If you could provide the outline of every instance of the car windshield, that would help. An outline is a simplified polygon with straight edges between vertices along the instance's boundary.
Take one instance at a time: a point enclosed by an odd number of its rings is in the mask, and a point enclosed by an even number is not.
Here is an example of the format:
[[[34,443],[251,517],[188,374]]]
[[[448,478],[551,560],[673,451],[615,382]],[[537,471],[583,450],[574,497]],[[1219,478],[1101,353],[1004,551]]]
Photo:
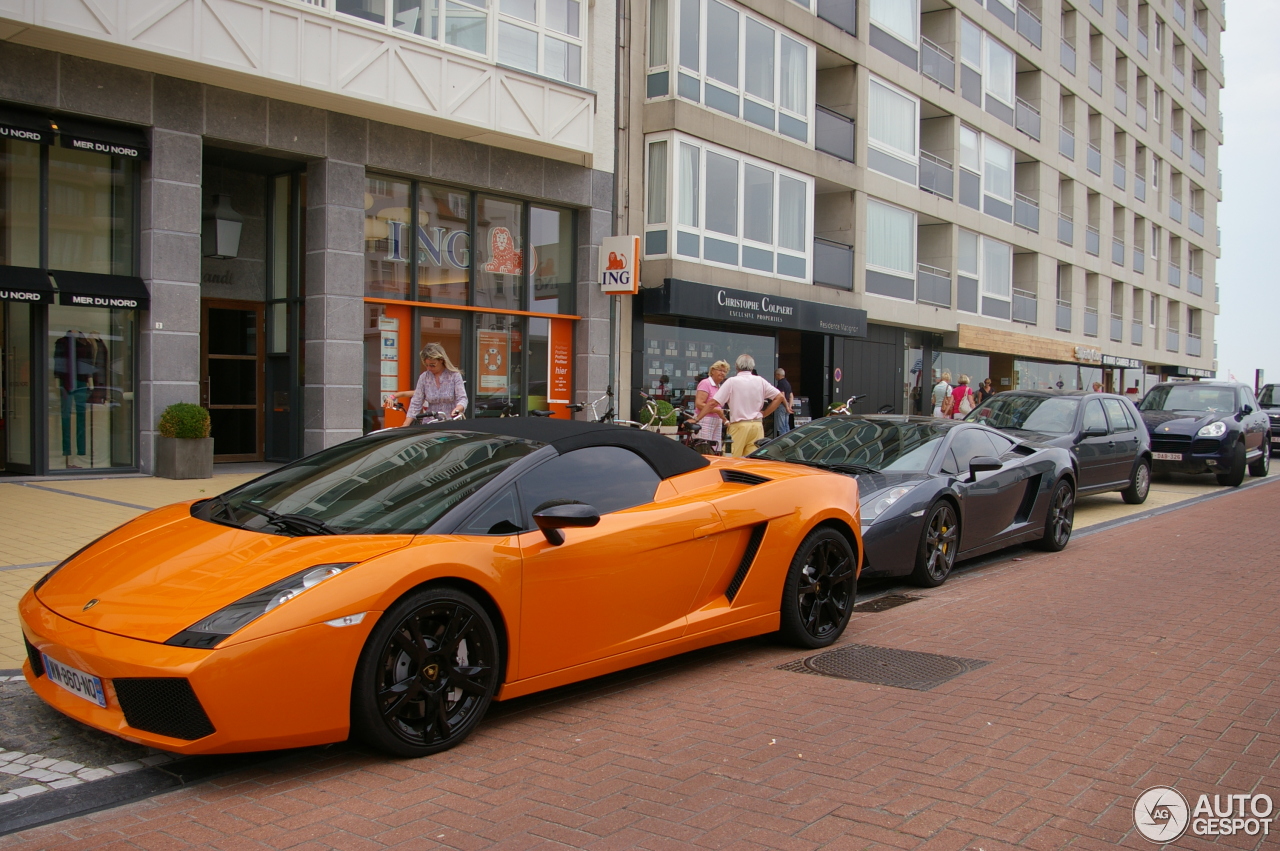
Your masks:
[[[1074,429],[1078,409],[1081,401],[1079,397],[1026,396],[1013,393],[1002,393],[989,398],[965,418],[970,421],[1002,429],[1021,429],[1049,434],[1066,434]]]
[[[1280,393],[1277,389],[1280,385],[1270,384],[1263,387],[1258,397],[1259,404],[1264,407],[1280,407]]]
[[[1151,389],[1141,403],[1140,409],[1144,411],[1197,411],[1223,413],[1236,410],[1234,388],[1191,383],[1159,385]]]
[[[541,443],[504,436],[449,430],[398,429],[343,443],[288,466],[200,505],[201,517],[220,523],[275,534],[412,534],[420,532],[513,463],[542,447]]]
[[[857,466],[884,472],[919,472],[927,469],[935,451],[945,436],[948,428],[934,423],[881,421],[857,418],[827,417],[802,426],[771,442],[753,456],[825,467]]]

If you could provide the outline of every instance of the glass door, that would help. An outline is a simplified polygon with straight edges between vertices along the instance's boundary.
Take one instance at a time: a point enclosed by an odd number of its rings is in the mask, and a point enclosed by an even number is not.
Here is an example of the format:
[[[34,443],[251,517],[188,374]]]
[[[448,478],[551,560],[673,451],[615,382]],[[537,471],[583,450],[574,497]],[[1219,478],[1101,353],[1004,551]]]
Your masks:
[[[202,302],[202,402],[210,413],[215,462],[263,460],[263,381],[264,377],[263,308],[262,303],[207,299]]]
[[[0,302],[0,472],[31,474],[35,472],[32,467],[32,409],[31,308],[29,304]]]

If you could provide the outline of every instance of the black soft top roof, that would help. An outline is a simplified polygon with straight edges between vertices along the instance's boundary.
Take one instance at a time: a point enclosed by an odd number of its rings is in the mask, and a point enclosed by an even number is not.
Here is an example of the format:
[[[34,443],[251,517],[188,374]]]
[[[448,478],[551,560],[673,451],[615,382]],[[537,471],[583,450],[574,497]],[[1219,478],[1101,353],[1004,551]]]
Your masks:
[[[494,417],[439,423],[423,426],[427,430],[465,431],[514,437],[552,445],[560,454],[590,446],[615,446],[625,448],[639,455],[664,479],[702,468],[709,464],[707,458],[673,439],[637,428],[549,418],[527,417]]]

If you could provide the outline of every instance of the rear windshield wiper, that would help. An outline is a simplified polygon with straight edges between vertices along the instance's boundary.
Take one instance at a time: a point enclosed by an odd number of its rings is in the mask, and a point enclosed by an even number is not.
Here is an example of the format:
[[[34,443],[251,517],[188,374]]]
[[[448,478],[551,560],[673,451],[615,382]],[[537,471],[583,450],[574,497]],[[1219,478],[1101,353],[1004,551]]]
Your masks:
[[[306,535],[313,535],[322,534],[331,535],[338,534],[338,530],[317,518],[299,514],[280,514],[270,509],[256,506],[246,501],[237,506],[267,518],[269,524],[298,533]]]

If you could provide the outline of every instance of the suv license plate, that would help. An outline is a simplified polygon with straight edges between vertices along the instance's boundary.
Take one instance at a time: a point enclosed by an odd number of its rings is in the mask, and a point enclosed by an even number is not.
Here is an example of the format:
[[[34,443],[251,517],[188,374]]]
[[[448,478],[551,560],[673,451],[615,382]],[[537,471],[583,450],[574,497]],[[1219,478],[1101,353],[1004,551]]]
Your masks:
[[[1183,453],[1157,452],[1153,452],[1153,456],[1154,460],[1169,461],[1183,461]]]
[[[97,677],[58,662],[47,655],[42,653],[46,673],[50,680],[70,692],[103,708],[107,707],[101,679]]]

